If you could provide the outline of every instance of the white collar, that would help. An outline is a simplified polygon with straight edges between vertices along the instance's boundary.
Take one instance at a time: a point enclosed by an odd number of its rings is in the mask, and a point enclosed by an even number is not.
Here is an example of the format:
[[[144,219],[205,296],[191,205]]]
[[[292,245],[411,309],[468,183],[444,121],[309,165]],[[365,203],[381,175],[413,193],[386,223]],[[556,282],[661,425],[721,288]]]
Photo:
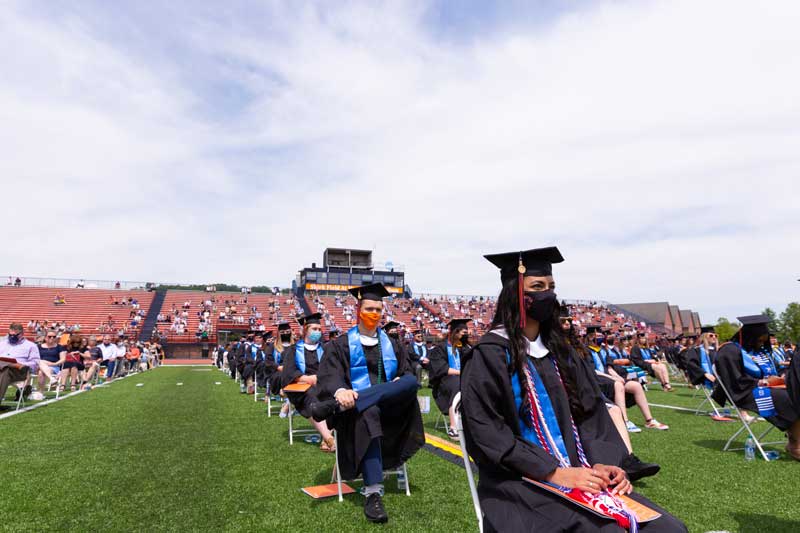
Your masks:
[[[533,341],[526,339],[528,345],[528,349],[527,351],[528,355],[536,359],[540,359],[546,356],[550,352],[543,343],[540,335]],[[504,338],[508,339],[507,332],[503,327],[492,330],[492,332]]]
[[[360,335],[360,340],[363,346],[368,346],[368,347],[377,345],[379,341],[377,335],[375,336],[374,337],[362,334],[358,334]]]
[[[313,344],[309,344],[305,343],[304,344],[305,349],[310,350],[316,350],[318,346],[318,343]]]

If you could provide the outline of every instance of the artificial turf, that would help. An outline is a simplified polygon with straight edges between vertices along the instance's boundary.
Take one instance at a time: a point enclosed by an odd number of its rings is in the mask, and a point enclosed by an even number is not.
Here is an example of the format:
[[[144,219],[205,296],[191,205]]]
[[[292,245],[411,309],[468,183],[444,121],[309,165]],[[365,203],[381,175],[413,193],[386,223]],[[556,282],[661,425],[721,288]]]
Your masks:
[[[477,531],[464,470],[422,449],[408,464],[411,498],[397,489],[394,479],[387,480],[385,503],[391,519],[385,526],[371,526],[363,520],[361,495],[316,501],[300,492],[301,487],[329,482],[334,458],[300,439],[288,446],[286,419],[266,416],[263,404],[239,393],[235,383],[219,371],[203,367],[163,367],[0,421],[0,453],[3,457],[0,490],[0,528],[4,531],[121,531],[140,530],[163,531],[362,531],[380,528],[389,531]],[[745,462],[742,453],[719,451],[735,425],[675,410],[654,407],[654,415],[672,428],[665,432],[648,430],[632,435],[635,451],[641,458],[661,463],[662,472],[637,484],[637,489],[684,520],[691,531],[800,532],[800,513],[796,501],[800,465],[783,455],[777,462]],[[686,388],[670,394],[655,390],[647,392],[651,402],[694,408],[699,402]],[[425,416],[427,432],[445,436],[432,428],[436,416],[435,412]],[[630,419],[643,425],[641,414],[633,407]]]

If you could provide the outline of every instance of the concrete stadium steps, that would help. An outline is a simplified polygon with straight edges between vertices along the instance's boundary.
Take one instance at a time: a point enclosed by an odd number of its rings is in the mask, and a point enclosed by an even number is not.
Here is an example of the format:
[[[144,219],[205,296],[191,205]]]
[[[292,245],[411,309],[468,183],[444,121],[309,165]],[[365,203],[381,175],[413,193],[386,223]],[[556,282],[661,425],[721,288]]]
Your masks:
[[[66,322],[68,325],[81,324],[81,334],[86,335],[99,333],[99,326],[111,316],[117,328],[124,324],[128,326],[128,334],[133,337],[138,330],[130,327],[130,316],[131,306],[125,305],[115,305],[110,303],[112,298],[119,300],[129,297],[135,298],[142,309],[148,313],[154,294],[144,290],[123,290],[28,287],[0,287],[0,335],[6,335],[10,322],[20,322],[25,328],[30,320]],[[56,306],[53,302],[57,293],[64,296],[66,304]],[[26,328],[26,335],[31,335]]]

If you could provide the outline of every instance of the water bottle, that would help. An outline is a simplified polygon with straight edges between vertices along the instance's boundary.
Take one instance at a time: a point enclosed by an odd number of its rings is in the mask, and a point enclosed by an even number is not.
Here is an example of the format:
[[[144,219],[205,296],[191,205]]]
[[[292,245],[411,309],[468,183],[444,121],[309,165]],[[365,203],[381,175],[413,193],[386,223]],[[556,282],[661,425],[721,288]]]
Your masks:
[[[745,442],[744,448],[745,454],[745,461],[753,461],[755,458],[755,446],[752,437],[748,437]]]
[[[405,491],[407,487],[407,482],[404,471],[401,470],[397,475],[397,486],[398,490]]]

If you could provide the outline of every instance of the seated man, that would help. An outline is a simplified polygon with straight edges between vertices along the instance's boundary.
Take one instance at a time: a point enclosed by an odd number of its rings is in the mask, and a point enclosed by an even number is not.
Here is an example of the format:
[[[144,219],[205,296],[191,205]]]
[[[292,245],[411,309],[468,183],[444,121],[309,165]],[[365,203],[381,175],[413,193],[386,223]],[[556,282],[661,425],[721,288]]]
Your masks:
[[[719,377],[737,407],[753,412],[757,412],[774,426],[787,433],[789,440],[786,450],[795,460],[800,460],[800,401],[798,397],[799,392],[795,378],[792,374],[795,369],[790,368],[786,380],[786,389],[770,388],[771,382],[777,378],[777,373],[769,357],[768,330],[769,317],[762,315],[738,317],[742,325],[738,333],[738,341],[729,341],[720,346],[715,365]],[[711,397],[718,403],[724,406],[726,401],[726,395],[717,382]]]
[[[330,419],[338,434],[340,477],[351,480],[361,474],[364,481],[366,499],[364,511],[366,517],[370,522],[383,523],[389,519],[382,502],[383,483],[383,470],[401,466],[422,447],[425,441],[421,415],[416,397],[418,386],[407,356],[398,343],[378,327],[383,310],[382,298],[390,295],[382,284],[377,283],[349,290],[358,299],[358,324],[326,346],[319,372],[320,400],[311,408],[314,418],[320,421]]]
[[[449,332],[445,342],[434,346],[431,351],[429,377],[435,402],[441,412],[449,417],[450,424],[448,431],[448,436],[453,439],[457,439],[458,435],[455,426],[455,414],[452,408],[452,400],[460,390],[461,357],[469,348],[469,335],[467,325],[470,319],[453,319],[448,324]]]
[[[325,452],[333,452],[335,448],[333,435],[325,421],[312,419],[311,407],[317,400],[318,395],[317,376],[323,356],[321,316],[318,312],[297,318],[303,329],[303,338],[293,345],[286,347],[281,355],[284,367],[281,373],[281,388],[284,389],[291,384],[297,383],[311,385],[309,389],[304,392],[287,392],[286,395],[291,403],[302,416],[310,420],[322,437],[321,450]]]
[[[31,391],[31,387],[27,382],[29,375],[38,371],[40,359],[39,350],[36,344],[24,338],[23,326],[19,323],[12,323],[9,327],[9,332],[5,339],[0,340],[0,378],[0,403],[5,396],[8,386],[13,383],[26,382],[23,392],[23,397],[27,397]]]

